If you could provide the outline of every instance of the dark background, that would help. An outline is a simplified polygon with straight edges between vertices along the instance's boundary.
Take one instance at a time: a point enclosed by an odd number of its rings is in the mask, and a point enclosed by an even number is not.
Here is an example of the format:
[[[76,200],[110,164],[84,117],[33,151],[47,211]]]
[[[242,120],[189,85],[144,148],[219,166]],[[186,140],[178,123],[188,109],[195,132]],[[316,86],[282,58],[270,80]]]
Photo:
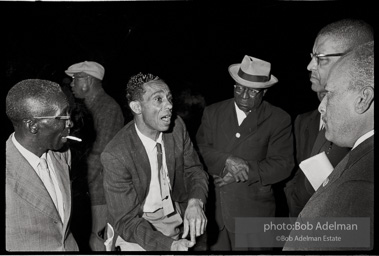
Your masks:
[[[48,79],[61,84],[66,76],[64,72],[70,65],[86,60],[96,61],[105,66],[104,89],[123,106],[125,112],[130,111],[126,108],[125,91],[126,83],[129,77],[141,71],[155,74],[166,80],[175,96],[185,89],[190,88],[192,94],[203,97],[207,105],[231,97],[233,93],[233,82],[228,72],[228,66],[235,63],[240,63],[246,54],[271,62],[273,74],[279,79],[279,83],[270,88],[265,98],[273,104],[281,107],[293,116],[317,108],[319,101],[310,88],[309,73],[306,69],[316,34],[326,24],[344,18],[361,18],[374,26],[375,8],[367,2],[323,1],[281,1],[217,3],[201,3],[196,1],[118,2],[0,2],[3,49],[2,59],[6,62],[2,73],[6,76],[1,87],[4,97],[11,86],[23,79],[32,78]]]
[[[229,65],[241,62],[245,54],[268,61],[272,64],[272,74],[278,78],[279,82],[268,90],[265,99],[271,103],[284,109],[294,118],[297,114],[316,109],[319,103],[316,94],[312,91],[307,68],[315,37],[320,29],[331,22],[346,18],[360,18],[374,26],[376,12],[372,2],[360,1],[349,2],[343,1],[279,1],[212,3],[202,3],[198,1],[142,1],[118,2],[0,2],[0,21],[2,48],[1,60],[3,64],[2,72],[1,95],[4,102],[8,90],[15,84],[23,79],[36,78],[52,80],[60,84],[69,81],[64,72],[70,65],[87,60],[99,62],[105,67],[104,88],[122,107],[127,121],[131,116],[126,106],[125,89],[129,77],[139,72],[150,72],[166,80],[174,95],[176,111],[188,116],[185,120],[191,134],[195,134],[201,118],[202,106],[233,97],[233,81],[228,72]],[[3,141],[6,141],[13,129],[4,112]],[[88,213],[87,208],[82,214],[84,219]],[[77,217],[76,222],[83,221]]]

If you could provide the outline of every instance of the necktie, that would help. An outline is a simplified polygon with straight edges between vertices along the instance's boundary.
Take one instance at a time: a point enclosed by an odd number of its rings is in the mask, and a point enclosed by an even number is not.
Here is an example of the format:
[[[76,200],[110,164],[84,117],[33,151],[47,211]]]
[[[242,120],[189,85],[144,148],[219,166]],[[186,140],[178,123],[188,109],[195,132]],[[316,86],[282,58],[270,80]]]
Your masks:
[[[174,212],[173,204],[172,204],[169,187],[168,180],[164,171],[162,167],[162,154],[163,154],[161,145],[162,144],[158,143],[156,144],[157,148],[157,152],[158,168],[158,178],[159,180],[161,193],[162,203],[164,214],[166,216],[173,212]]]
[[[40,172],[40,176],[54,203],[57,209],[58,209],[57,198],[56,192],[54,186],[51,176],[50,170],[48,168],[47,162],[45,158],[40,158],[40,162],[39,166]]]

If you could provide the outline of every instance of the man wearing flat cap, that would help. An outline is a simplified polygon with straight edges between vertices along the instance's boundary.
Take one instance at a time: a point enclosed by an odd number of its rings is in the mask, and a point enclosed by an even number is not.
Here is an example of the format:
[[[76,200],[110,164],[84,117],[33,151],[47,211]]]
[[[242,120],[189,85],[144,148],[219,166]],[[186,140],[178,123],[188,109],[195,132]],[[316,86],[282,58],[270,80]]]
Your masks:
[[[271,63],[249,56],[245,56],[240,64],[234,64],[229,67],[229,72],[234,81],[234,98],[229,99],[216,103],[205,108],[200,126],[197,135],[197,143],[208,172],[214,178],[215,196],[215,217],[218,228],[218,235],[216,243],[210,246],[210,250],[262,250],[258,235],[250,241],[245,246],[240,248],[236,234],[240,232],[236,227],[235,222],[236,218],[269,217],[275,217],[275,200],[272,185],[281,181],[288,177],[293,167],[293,144],[291,130],[291,118],[285,111],[263,100],[264,95],[269,87],[278,82],[277,78],[270,74]]]
[[[104,240],[99,236],[99,232],[103,230],[107,222],[107,208],[104,194],[103,181],[103,167],[100,160],[100,155],[107,144],[124,125],[124,119],[122,111],[118,103],[110,96],[105,92],[102,86],[102,82],[105,70],[103,66],[96,62],[90,61],[86,61],[69,66],[65,73],[72,77],[71,87],[75,98],[84,100],[84,104],[88,109],[92,116],[94,128],[97,135],[87,159],[88,172],[87,170],[88,187],[91,201],[92,221],[92,230],[89,243],[90,247],[93,251],[105,251]]]

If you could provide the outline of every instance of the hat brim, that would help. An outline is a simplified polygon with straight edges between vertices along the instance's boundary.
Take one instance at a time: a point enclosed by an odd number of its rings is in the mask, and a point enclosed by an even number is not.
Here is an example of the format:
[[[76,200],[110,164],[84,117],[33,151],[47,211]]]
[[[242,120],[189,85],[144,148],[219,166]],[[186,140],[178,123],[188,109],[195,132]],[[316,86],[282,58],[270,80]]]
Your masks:
[[[269,81],[265,82],[253,82],[243,79],[239,76],[238,75],[238,71],[240,67],[240,64],[231,64],[228,69],[231,76],[236,82],[242,85],[247,87],[260,89],[272,87],[270,86],[272,86],[279,81],[278,80],[275,76],[271,74],[271,77]]]
[[[80,73],[84,73],[100,80],[104,79],[103,78],[99,76],[100,75],[95,72],[90,71],[86,70],[66,70],[65,72],[67,75],[72,77],[75,74]]]

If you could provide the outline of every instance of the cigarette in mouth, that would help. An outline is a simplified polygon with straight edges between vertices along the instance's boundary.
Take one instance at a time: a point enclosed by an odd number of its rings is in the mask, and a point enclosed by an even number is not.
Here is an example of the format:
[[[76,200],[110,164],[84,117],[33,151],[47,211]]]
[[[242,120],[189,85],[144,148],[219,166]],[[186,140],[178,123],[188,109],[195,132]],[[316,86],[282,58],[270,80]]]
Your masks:
[[[67,139],[69,139],[81,142],[83,140],[74,136],[66,136]]]

